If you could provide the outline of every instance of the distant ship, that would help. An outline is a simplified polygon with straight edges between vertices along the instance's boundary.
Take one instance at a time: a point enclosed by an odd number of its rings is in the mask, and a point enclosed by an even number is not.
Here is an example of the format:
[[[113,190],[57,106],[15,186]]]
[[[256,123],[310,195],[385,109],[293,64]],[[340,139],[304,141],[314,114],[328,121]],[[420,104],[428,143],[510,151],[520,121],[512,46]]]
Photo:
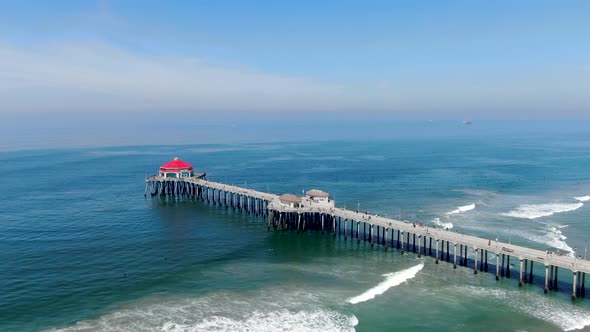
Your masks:
[[[471,125],[472,123],[472,121],[470,120],[465,120],[463,121],[465,125]]]

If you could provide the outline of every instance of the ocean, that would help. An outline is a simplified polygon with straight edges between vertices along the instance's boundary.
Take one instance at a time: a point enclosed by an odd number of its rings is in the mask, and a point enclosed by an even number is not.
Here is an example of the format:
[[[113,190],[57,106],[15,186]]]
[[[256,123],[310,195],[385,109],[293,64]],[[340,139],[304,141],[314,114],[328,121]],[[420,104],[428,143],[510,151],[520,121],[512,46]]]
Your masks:
[[[393,250],[317,232],[267,231],[264,219],[186,198],[144,197],[145,177],[176,156],[193,164],[197,171],[206,171],[209,179],[271,192],[300,194],[314,188],[330,192],[337,205],[476,235],[573,255],[574,248],[583,259],[586,242],[590,237],[590,132],[585,125],[542,126],[526,131],[495,123],[493,130],[477,123],[470,126],[423,122],[417,134],[403,124],[390,130],[401,129],[387,138],[351,139],[337,135],[328,141],[291,134],[285,142],[275,128],[271,142],[205,144],[186,140],[186,144],[106,147],[101,146],[23,149],[0,152],[0,169],[3,197],[0,202],[0,331],[415,331],[570,331],[590,326],[590,302],[587,298],[571,303],[571,272],[560,270],[561,291],[543,294],[541,266],[535,265],[535,285],[526,284],[520,289],[515,274],[496,283],[493,273],[473,274],[473,270],[446,263],[435,264],[433,258]]]

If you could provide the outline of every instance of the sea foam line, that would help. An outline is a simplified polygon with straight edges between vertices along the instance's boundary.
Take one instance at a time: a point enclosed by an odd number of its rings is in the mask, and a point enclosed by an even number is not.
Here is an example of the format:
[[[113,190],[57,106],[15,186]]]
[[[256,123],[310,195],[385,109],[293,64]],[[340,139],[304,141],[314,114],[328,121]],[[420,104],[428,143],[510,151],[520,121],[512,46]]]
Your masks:
[[[423,263],[417,265],[407,269],[401,271],[385,274],[382,276],[386,277],[384,281],[380,282],[379,284],[372,288],[357,296],[351,298],[346,301],[350,303],[355,304],[373,299],[378,295],[382,294],[390,288],[397,286],[406,281],[415,277],[418,272],[424,267]]]
[[[535,219],[550,216],[556,213],[560,213],[573,211],[581,208],[584,204],[580,202],[578,203],[559,203],[537,204],[525,204],[519,205],[516,209],[506,213],[501,213],[501,215],[511,217],[526,219]]]
[[[475,204],[471,204],[469,205],[461,206],[456,209],[449,212],[447,212],[447,215],[459,214],[465,212],[472,210],[476,208],[476,206]]]
[[[581,202],[583,202],[590,201],[590,195],[586,195],[588,196],[583,196],[575,197],[573,198]]]

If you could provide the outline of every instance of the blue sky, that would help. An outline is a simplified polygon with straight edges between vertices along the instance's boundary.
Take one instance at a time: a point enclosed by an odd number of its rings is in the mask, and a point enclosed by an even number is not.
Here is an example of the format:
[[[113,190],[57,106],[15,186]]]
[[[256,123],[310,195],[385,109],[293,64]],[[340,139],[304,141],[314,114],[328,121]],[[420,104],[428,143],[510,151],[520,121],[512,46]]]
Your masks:
[[[236,111],[289,112],[312,111],[470,113],[474,116],[494,114],[507,117],[515,113],[525,114],[586,115],[590,112],[590,3],[586,1],[301,1],[294,2],[264,1],[2,1],[0,13],[0,112],[117,111]]]

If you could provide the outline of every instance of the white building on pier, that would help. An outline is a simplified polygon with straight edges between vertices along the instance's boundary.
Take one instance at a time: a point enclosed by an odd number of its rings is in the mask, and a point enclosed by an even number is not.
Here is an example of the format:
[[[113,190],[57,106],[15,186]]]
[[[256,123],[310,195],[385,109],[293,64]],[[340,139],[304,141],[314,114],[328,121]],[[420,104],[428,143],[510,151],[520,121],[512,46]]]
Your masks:
[[[291,194],[284,194],[280,196],[279,197],[279,202],[283,205],[293,208],[298,208],[301,206],[302,198]]]

